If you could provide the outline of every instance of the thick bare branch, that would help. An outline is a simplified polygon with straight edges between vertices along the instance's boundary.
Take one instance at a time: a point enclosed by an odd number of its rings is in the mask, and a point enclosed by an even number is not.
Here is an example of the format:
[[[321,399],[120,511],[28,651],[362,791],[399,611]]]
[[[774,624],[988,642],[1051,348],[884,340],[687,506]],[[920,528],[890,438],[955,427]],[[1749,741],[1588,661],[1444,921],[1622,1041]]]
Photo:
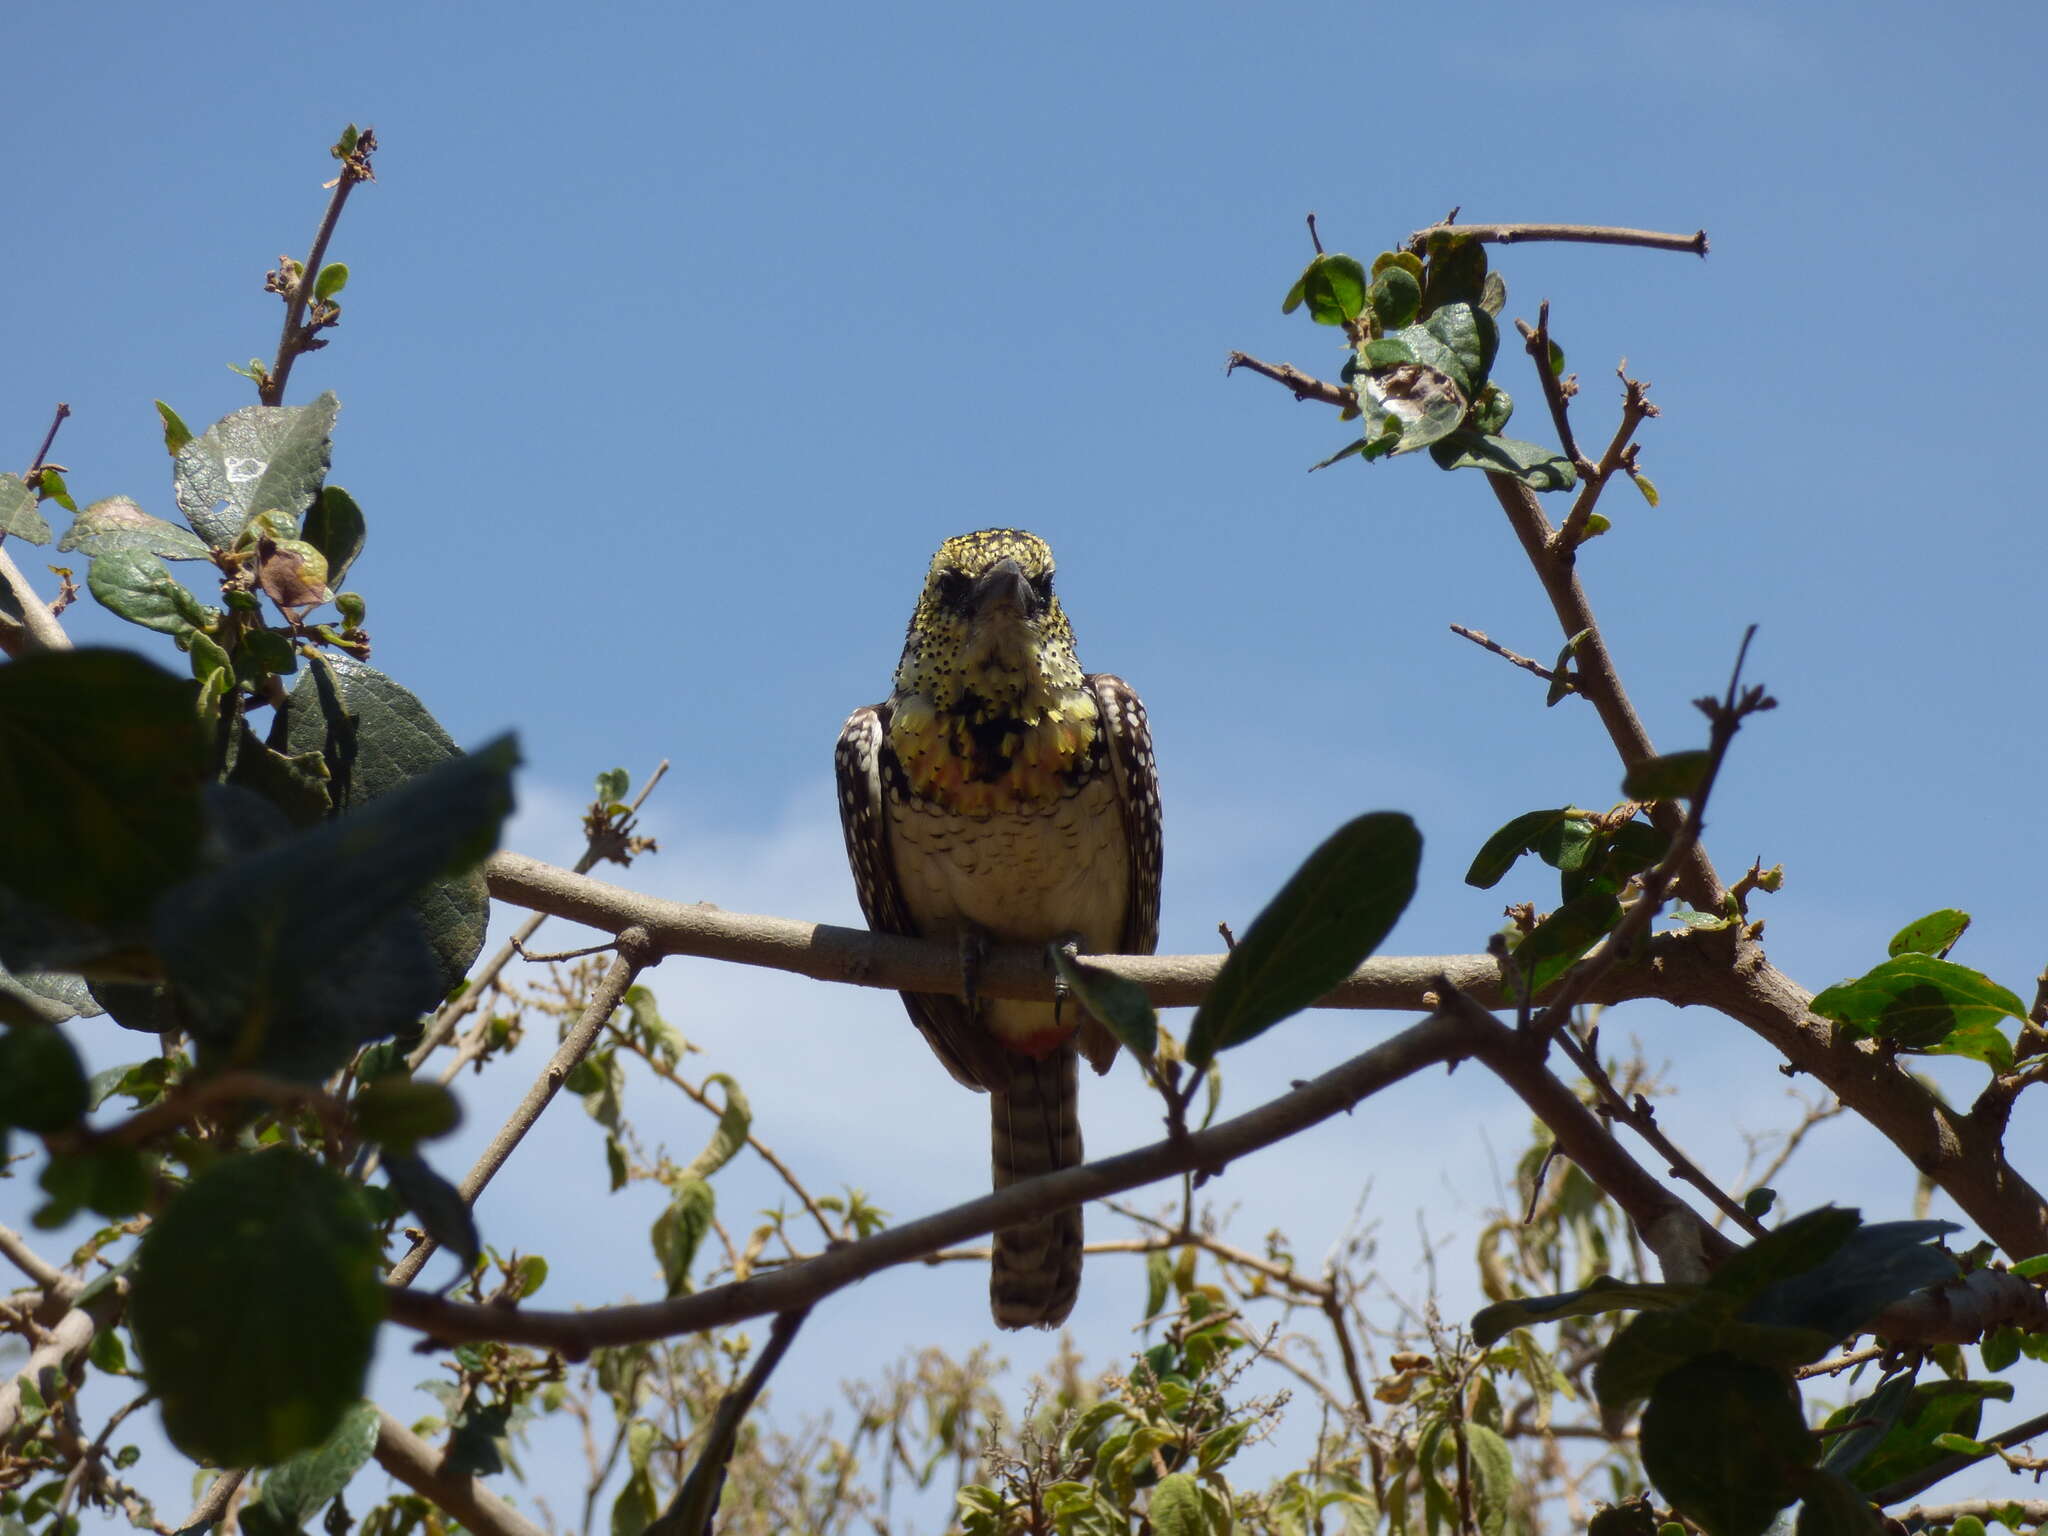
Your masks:
[[[1407,248],[1419,254],[1425,253],[1430,235],[1440,233],[1468,236],[1484,243],[1559,242],[1604,244],[1686,252],[1705,257],[1711,247],[1704,228],[1690,235],[1618,227],[1539,223],[1472,224],[1440,224],[1417,231],[1409,237]]]
[[[1209,1129],[1027,1181],[784,1268],[670,1301],[573,1312],[518,1311],[459,1303],[394,1288],[388,1295],[393,1319],[447,1342],[493,1338],[558,1350],[579,1359],[596,1347],[655,1340],[808,1306],[860,1278],[1005,1227],[1193,1169],[1214,1169],[1352,1108],[1364,1098],[1423,1069],[1471,1054],[1479,1033],[1467,1018],[1434,1016],[1275,1100]]]

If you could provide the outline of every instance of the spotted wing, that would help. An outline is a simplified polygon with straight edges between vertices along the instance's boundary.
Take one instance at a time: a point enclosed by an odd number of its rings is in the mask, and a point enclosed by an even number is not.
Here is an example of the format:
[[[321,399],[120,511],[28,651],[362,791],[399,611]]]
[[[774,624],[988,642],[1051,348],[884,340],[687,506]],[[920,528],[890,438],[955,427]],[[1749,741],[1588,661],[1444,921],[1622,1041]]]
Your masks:
[[[1155,760],[1147,715],[1137,695],[1119,676],[1098,673],[1087,679],[1100,709],[1128,847],[1130,901],[1126,911],[1120,946],[1122,953],[1149,954],[1155,951],[1158,939],[1162,861],[1162,817]]]
[[[919,935],[908,909],[890,848],[887,814],[887,779],[892,772],[901,776],[886,741],[888,704],[857,709],[845,723],[834,755],[842,825],[859,903],[871,930],[914,937]],[[907,1013],[950,1073],[963,1085],[981,1091],[1006,1085],[1010,1070],[999,1045],[973,1022],[963,999],[939,994],[900,992]]]

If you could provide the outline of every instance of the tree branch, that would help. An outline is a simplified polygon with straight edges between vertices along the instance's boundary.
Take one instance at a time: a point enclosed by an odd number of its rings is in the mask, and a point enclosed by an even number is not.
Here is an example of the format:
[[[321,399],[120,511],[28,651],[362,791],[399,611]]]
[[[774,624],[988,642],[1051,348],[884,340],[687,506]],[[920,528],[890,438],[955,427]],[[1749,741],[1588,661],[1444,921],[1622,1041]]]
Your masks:
[[[0,547],[0,638],[9,654],[70,649],[73,643],[55,615],[40,597],[4,547]]]
[[[1409,237],[1406,249],[1424,255],[1430,235],[1441,233],[1466,236],[1485,243],[1552,242],[1589,243],[1689,252],[1704,257],[1711,246],[1704,228],[1689,235],[1617,227],[1537,223],[1462,225],[1444,223],[1419,230]]]
[[[456,1188],[465,1205],[471,1206],[547,1107],[574,1066],[580,1062],[642,969],[653,961],[645,932],[630,926],[617,935],[618,954],[587,1001],[583,1012],[528,1092]],[[439,1245],[431,1235],[425,1233],[391,1270],[386,1282],[399,1288],[410,1284]]]
[[[1242,368],[1280,383],[1289,388],[1299,401],[1312,399],[1346,409],[1355,409],[1358,403],[1356,393],[1347,387],[1328,383],[1304,373],[1288,364],[1270,364],[1238,351],[1231,351],[1226,360],[1226,375]]]
[[[715,1518],[741,1425],[808,1316],[808,1308],[778,1314],[772,1325],[769,1340],[741,1383],[722,1397],[697,1460],[664,1513],[647,1527],[646,1536],[713,1536]]]
[[[460,1521],[465,1528],[479,1536],[545,1536],[539,1528],[472,1475],[447,1467],[443,1455],[380,1407],[380,1425],[375,1451],[376,1460],[391,1476]]]
[[[373,179],[369,158],[376,147],[375,133],[367,128],[360,133],[355,147],[346,155],[337,155],[341,168],[331,199],[302,270],[294,283],[282,271],[278,276],[290,284],[285,294],[285,316],[277,353],[270,370],[259,383],[259,402],[266,406],[281,406],[289,375],[298,355],[313,349],[313,329],[302,324],[304,312],[324,259],[324,255],[348,197],[359,182]]]
[[[555,1349],[572,1359],[584,1358],[593,1348],[660,1339],[808,1306],[859,1279],[957,1243],[1192,1169],[1214,1169],[1348,1110],[1373,1093],[1426,1068],[1471,1054],[1479,1033],[1467,1018],[1438,1015],[1421,1022],[1291,1092],[1223,1123],[1189,1135],[1026,1181],[781,1269],[670,1301],[569,1312],[546,1312],[477,1306],[395,1289],[387,1294],[393,1319],[448,1343],[491,1338]]]

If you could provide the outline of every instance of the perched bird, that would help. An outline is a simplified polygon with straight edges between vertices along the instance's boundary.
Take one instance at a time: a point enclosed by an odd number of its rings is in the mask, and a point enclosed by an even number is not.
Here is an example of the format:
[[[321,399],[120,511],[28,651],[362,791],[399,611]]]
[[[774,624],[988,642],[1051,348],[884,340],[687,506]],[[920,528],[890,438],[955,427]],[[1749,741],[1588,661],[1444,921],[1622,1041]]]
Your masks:
[[[909,1016],[959,1083],[991,1094],[993,1182],[996,1188],[1080,1162],[1077,1049],[1102,1073],[1117,1053],[1114,1035],[1069,999],[1056,1004],[976,997],[972,983],[975,958],[988,942],[1073,942],[1082,953],[1150,953],[1157,943],[1161,856],[1161,814],[1148,721],[1138,697],[1119,677],[1081,672],[1069,623],[1053,590],[1054,561],[1045,541],[1022,530],[998,529],[957,536],[940,545],[924,582],[887,701],[854,711],[839,737],[835,766],[843,827],[862,910],[875,931],[957,940],[963,948],[963,997],[903,992]],[[1081,1270],[1082,1218],[1078,1207],[995,1233],[990,1291],[994,1320],[1004,1328],[1056,1325],[1073,1307]]]

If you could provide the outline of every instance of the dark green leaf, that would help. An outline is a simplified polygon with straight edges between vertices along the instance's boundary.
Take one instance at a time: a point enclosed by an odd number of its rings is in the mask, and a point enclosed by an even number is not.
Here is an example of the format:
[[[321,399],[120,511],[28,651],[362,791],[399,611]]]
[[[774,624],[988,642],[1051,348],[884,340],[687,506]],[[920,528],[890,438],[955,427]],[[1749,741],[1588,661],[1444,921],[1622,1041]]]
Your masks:
[[[1342,325],[1357,318],[1366,307],[1367,279],[1363,265],[1347,254],[1320,254],[1312,260],[1301,279],[1301,291],[1311,317],[1319,324]]]
[[[1892,1374],[1869,1395],[1838,1410],[1827,1419],[1825,1428],[1842,1431],[1827,1438],[1827,1451],[1822,1463],[1823,1469],[1846,1478],[1881,1444],[1913,1399],[1914,1379],[1910,1369]]]
[[[1985,1371],[1995,1374],[2005,1371],[2017,1362],[2022,1353],[2020,1332],[2017,1328],[2007,1325],[1987,1331],[1980,1342],[1980,1357]]]
[[[1503,313],[1507,295],[1504,280],[1497,271],[1490,271],[1485,278],[1478,306],[1487,313],[1497,318]]]
[[[1706,750],[1687,750],[1650,758],[1639,762],[1629,769],[1622,784],[1622,791],[1629,799],[1645,802],[1688,798],[1696,794],[1705,780],[1712,763],[1712,753]]]
[[[1544,862],[1568,875],[1578,874],[1604,849],[1598,823],[1582,813],[1567,816],[1550,826],[1535,842],[1535,851]]]
[[[1414,322],[1420,310],[1422,291],[1419,281],[1402,266],[1391,265],[1374,276],[1368,294],[1368,301],[1382,328],[1387,331],[1398,330]]]
[[[1359,347],[1356,355],[1358,364],[1367,369],[1419,362],[1408,342],[1396,337],[1382,337],[1365,341]]]
[[[415,1153],[387,1148],[383,1164],[390,1188],[399,1201],[419,1219],[423,1228],[436,1242],[456,1255],[461,1264],[456,1279],[469,1275],[480,1254],[481,1246],[471,1209],[458,1190]]]
[[[380,1428],[380,1415],[375,1405],[363,1401],[347,1411],[335,1431],[319,1446],[280,1463],[265,1475],[257,1504],[285,1530],[300,1530],[326,1505],[339,1495],[373,1455]]]
[[[1332,834],[1307,860],[1259,915],[1228,956],[1209,995],[1189,1027],[1186,1058],[1199,1071],[1221,1050],[1246,1042],[1328,992],[1370,954],[1385,937],[1413,895],[1422,846],[1421,835],[1407,815],[1379,811],[1359,817]]]
[[[1161,1477],[1151,1492],[1147,1509],[1147,1519],[1152,1530],[1159,1536],[1204,1536],[1210,1528],[1206,1518],[1199,1484],[1191,1474],[1177,1472]]]
[[[1468,396],[1484,387],[1498,346],[1498,329],[1491,316],[1467,303],[1446,305],[1432,314],[1424,324],[1424,329],[1437,338],[1459,360]]]
[[[121,550],[95,557],[88,570],[88,587],[95,599],[115,614],[136,624],[176,636],[194,628],[203,629],[212,619],[204,605],[187,589],[177,581],[155,556],[138,550]]]
[[[630,789],[630,776],[622,766],[597,774],[595,782],[595,798],[599,803],[608,805],[623,804]]]
[[[1876,1489],[1925,1469],[1947,1454],[1936,1444],[1939,1436],[1957,1432],[1974,1437],[1980,1426],[1983,1403],[1987,1400],[2010,1401],[2014,1390],[2010,1382],[1999,1380],[1941,1380],[1914,1386],[1909,1399],[1877,1447],[1850,1469],[1850,1478],[1859,1489]]]
[[[162,422],[165,445],[168,453],[174,458],[185,445],[193,440],[193,435],[178,414],[162,400],[156,400],[154,404]]]
[[[1516,1487],[1513,1455],[1506,1442],[1496,1431],[1484,1424],[1474,1421],[1464,1426],[1478,1528],[1483,1536],[1501,1536],[1508,1528]]]
[[[1568,808],[1532,811],[1518,816],[1492,834],[1475,857],[1464,878],[1467,884],[1482,889],[1491,888],[1503,878],[1523,854],[1534,850],[1539,839],[1563,821],[1569,812]]]
[[[1799,1495],[1798,1473],[1813,1465],[1818,1446],[1806,1429],[1797,1391],[1785,1374],[1726,1356],[1710,1356],[1674,1371],[1658,1388],[1642,1418],[1639,1442],[1646,1472],[1670,1505],[1714,1536],[1762,1536],[1780,1511]]]
[[[1291,314],[1300,306],[1305,295],[1306,276],[1296,280],[1284,298],[1282,309],[1283,314]]]
[[[198,789],[204,773],[203,743],[191,708],[191,685],[130,652],[83,648],[26,656],[0,669],[0,828],[0,884],[39,907],[83,923],[109,923],[140,916],[163,890],[189,874],[197,855],[202,825]],[[0,960],[17,969],[33,967],[36,958],[10,949],[9,934],[0,930]]]
[[[684,1177],[702,1180],[709,1178],[733,1158],[747,1142],[751,1121],[750,1105],[734,1079],[725,1073],[715,1073],[706,1079],[704,1086],[706,1093],[714,1084],[722,1089],[725,1101],[718,1124],[710,1140],[685,1171]]]
[[[1513,415],[1514,403],[1511,394],[1496,383],[1489,383],[1474,403],[1470,423],[1472,429],[1486,436],[1498,435],[1506,426]]]
[[[1429,315],[1451,303],[1481,304],[1486,296],[1487,258],[1483,243],[1467,235],[1450,235],[1432,240],[1429,259],[1424,276],[1424,314]]]
[[[1967,929],[1971,921],[1969,914],[1953,909],[1941,909],[1908,924],[1891,939],[1887,952],[1892,957],[1914,953],[1944,958]]]
[[[1777,1199],[1776,1191],[1768,1187],[1758,1186],[1748,1191],[1744,1196],[1742,1202],[1745,1213],[1755,1219],[1761,1219],[1775,1206]]]
[[[667,1296],[671,1299],[690,1293],[690,1267],[710,1226],[715,1209],[715,1193],[705,1179],[686,1176],[673,1183],[671,1202],[653,1224],[651,1238],[665,1278]]]
[[[144,1210],[153,1193],[151,1161],[134,1147],[111,1141],[88,1142],[79,1149],[54,1155],[43,1171],[38,1184],[52,1199],[33,1215],[36,1226],[48,1229],[64,1225],[80,1210],[89,1210],[110,1218],[125,1219]]]
[[[89,1108],[90,1088],[81,1060],[66,1034],[54,1025],[22,1025],[0,1032],[0,1126],[12,1125],[35,1134],[51,1134],[76,1124]]]
[[[518,753],[508,737],[457,758],[330,822],[286,837],[189,882],[157,904],[153,932],[167,973],[187,998],[187,1027],[205,1050],[288,1074],[321,1075],[346,1061],[362,1043],[405,1028],[448,990],[410,908],[419,890],[449,870],[470,867],[488,853],[511,806],[510,774]]]
[[[478,1478],[493,1476],[506,1470],[504,1453],[509,1440],[511,1404],[473,1395],[467,1401],[451,1427],[448,1449],[442,1463],[443,1470]]]
[[[1614,894],[1596,888],[1579,893],[1543,918],[1514,949],[1515,962],[1531,996],[1539,994],[1609,934],[1620,923],[1621,911]]]
[[[127,497],[111,497],[88,505],[75,519],[58,546],[59,552],[78,551],[95,557],[125,551],[185,560],[207,559],[208,546],[185,529],[149,514]]]
[[[38,498],[21,477],[10,473],[0,474],[0,535],[13,535],[32,545],[42,545],[49,542],[53,531],[40,512]]]
[[[1367,439],[1361,438],[1347,444],[1329,457],[1309,467],[1311,473],[1330,466],[1349,457],[1362,453],[1369,445]]]
[[[1908,952],[1896,955],[1860,977],[1826,989],[1812,1000],[1811,1010],[1859,1033],[1889,1041],[1902,1049],[1977,1054],[2001,1071],[2012,1062],[2011,1047],[1999,1027],[2005,1019],[2026,1020],[2025,1007],[2015,995],[1974,970],[1928,955]]]
[[[1066,985],[1074,1002],[1100,1022],[1140,1059],[1150,1061],[1157,1048],[1157,1015],[1142,987],[1108,971],[1070,958],[1060,946],[1048,946],[1058,974]]]
[[[1883,1536],[1888,1527],[1879,1510],[1847,1481],[1831,1473],[1819,1470],[1796,1480],[1802,1502],[1794,1529],[1794,1536]]]
[[[1632,820],[1610,830],[1604,840],[1606,873],[1621,880],[1655,866],[1669,852],[1670,838],[1648,821]]]
[[[309,665],[293,688],[288,702],[286,740],[273,742],[294,756],[318,752],[329,766],[328,789],[337,807],[346,811],[363,805],[461,753],[447,733],[411,692],[376,669],[351,658],[323,658]],[[490,900],[480,872],[454,875],[431,883],[414,903],[439,964],[443,991],[460,982],[482,949]]]
[[[1548,344],[1548,366],[1553,376],[1563,377],[1566,362],[1564,350],[1552,339]]]
[[[1518,1298],[1489,1306],[1475,1314],[1469,1326],[1476,1344],[1485,1347],[1520,1327],[1619,1310],[1665,1310],[1698,1296],[1698,1286],[1625,1282],[1603,1274],[1583,1288],[1549,1296]]]
[[[1540,492],[1570,489],[1577,481],[1576,471],[1566,457],[1532,443],[1464,428],[1447,436],[1432,447],[1432,458],[1445,470],[1468,467],[1506,475]]]
[[[435,1082],[394,1073],[369,1082],[355,1094],[351,1108],[357,1128],[364,1139],[401,1151],[409,1150],[420,1142],[445,1136],[458,1127],[462,1118],[459,1102],[445,1086]]]
[[[1408,452],[1432,444],[1458,428],[1468,404],[1455,379],[1439,369],[1418,363],[1375,368],[1358,378],[1356,385],[1366,425],[1367,442],[1399,433],[1393,452]]]
[[[252,515],[274,509],[292,520],[294,530],[313,504],[328,468],[331,432],[340,405],[331,391],[306,407],[252,406],[233,412],[179,450],[176,459],[176,496],[179,508],[196,533],[215,549],[233,547]]]
[[[167,1434],[185,1454],[224,1466],[272,1465],[327,1439],[359,1399],[384,1301],[378,1277],[378,1249],[359,1193],[347,1179],[296,1151],[282,1147],[226,1157],[194,1179],[142,1238],[128,1314],[148,1383],[161,1402]]]

